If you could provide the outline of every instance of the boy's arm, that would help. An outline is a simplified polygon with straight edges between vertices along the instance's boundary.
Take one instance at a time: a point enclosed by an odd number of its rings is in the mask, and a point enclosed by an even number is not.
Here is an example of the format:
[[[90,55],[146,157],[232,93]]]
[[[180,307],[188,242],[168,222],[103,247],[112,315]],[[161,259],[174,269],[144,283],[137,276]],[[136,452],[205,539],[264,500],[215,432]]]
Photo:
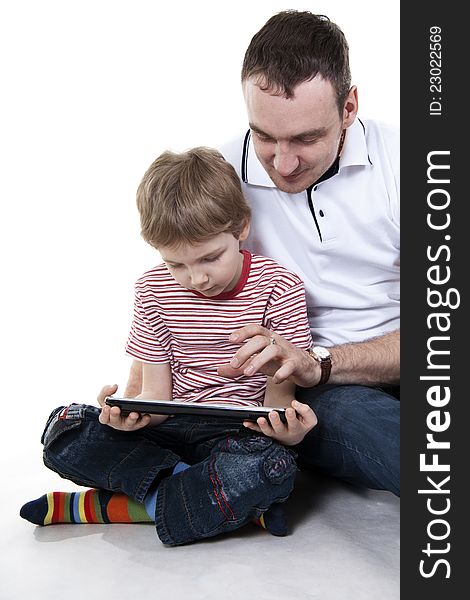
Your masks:
[[[269,415],[269,421],[263,417],[257,419],[256,424],[248,421],[244,422],[244,426],[274,439],[285,445],[294,445],[300,443],[308,432],[317,424],[317,418],[314,412],[308,405],[298,402],[295,398],[295,384],[287,380],[279,384],[275,384],[270,376],[268,377],[264,404],[265,407],[286,408],[286,412],[287,424],[282,423],[277,413],[273,410]]]
[[[134,359],[132,363],[130,371],[128,380],[125,391],[125,398],[134,398],[142,392],[142,379],[143,363],[139,361]]]
[[[280,408],[286,408],[290,406],[295,397],[295,384],[288,380],[280,384],[274,384],[272,377],[267,377],[267,383],[264,401],[264,406]]]
[[[146,363],[142,363],[141,373],[142,373],[142,392],[136,396],[136,399],[151,400],[172,400],[172,377],[170,365],[169,363],[158,365]],[[157,425],[167,419],[169,415],[151,415],[149,424],[153,425]]]
[[[121,410],[117,407],[109,407],[104,402],[105,396],[117,392],[117,385],[104,387],[98,397],[98,401],[102,408],[99,419],[102,424],[108,425],[116,429],[128,431],[137,430],[150,424],[156,425],[169,418],[166,416],[140,414],[136,412],[132,412],[125,416],[121,416]],[[172,399],[172,380],[170,363],[158,364],[140,363],[141,367],[136,371],[141,373],[141,392],[134,397],[142,399]],[[134,361],[131,374],[136,365],[137,361]],[[126,389],[126,395],[129,388],[129,383]]]

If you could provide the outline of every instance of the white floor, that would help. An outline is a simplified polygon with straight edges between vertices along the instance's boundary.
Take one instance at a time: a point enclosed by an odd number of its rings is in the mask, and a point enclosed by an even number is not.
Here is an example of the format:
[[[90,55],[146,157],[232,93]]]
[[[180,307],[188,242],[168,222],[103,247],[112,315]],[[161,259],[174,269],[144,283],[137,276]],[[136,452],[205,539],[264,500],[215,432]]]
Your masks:
[[[74,485],[62,480],[41,465],[39,445],[34,460],[30,450],[13,458],[3,455],[2,478],[5,483],[1,496],[2,528],[0,551],[0,600],[43,600],[96,598],[114,600],[137,598],[200,600],[224,599],[295,600],[315,598],[321,600],[390,600],[399,598],[399,500],[390,493],[362,490],[308,473],[299,473],[295,492],[290,499],[288,507],[293,532],[286,538],[275,538],[256,526],[249,526],[232,535],[184,547],[170,548],[162,546],[156,537],[153,525],[64,525],[39,528],[23,520],[17,515],[21,504],[48,491],[77,489]]]

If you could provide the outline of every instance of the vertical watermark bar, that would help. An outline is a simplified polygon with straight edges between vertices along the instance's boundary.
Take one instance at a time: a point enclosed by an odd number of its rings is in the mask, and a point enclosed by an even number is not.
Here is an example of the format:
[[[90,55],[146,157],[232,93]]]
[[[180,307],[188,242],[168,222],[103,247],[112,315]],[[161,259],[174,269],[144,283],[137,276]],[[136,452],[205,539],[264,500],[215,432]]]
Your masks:
[[[468,277],[464,270],[468,259],[466,207],[468,200],[463,184],[469,127],[466,115],[465,81],[467,57],[465,23],[462,6],[455,2],[442,3],[432,0],[422,5],[401,4],[401,125],[402,139],[401,160],[403,177],[401,187],[403,269],[402,290],[402,356],[401,397],[402,409],[401,598],[458,598],[465,587],[467,568],[465,559],[467,542],[466,489],[469,414],[464,375],[468,372],[466,348]]]

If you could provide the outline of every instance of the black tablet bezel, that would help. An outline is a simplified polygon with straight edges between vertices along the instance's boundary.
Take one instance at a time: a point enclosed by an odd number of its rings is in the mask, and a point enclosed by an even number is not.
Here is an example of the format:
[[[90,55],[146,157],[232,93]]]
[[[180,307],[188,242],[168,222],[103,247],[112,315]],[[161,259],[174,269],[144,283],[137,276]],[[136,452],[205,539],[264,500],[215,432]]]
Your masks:
[[[166,414],[170,415],[183,414],[201,416],[209,416],[233,419],[241,421],[245,420],[255,422],[260,417],[268,418],[269,412],[274,411],[278,412],[282,422],[286,423],[285,408],[259,407],[235,406],[230,405],[203,403],[170,401],[156,400],[144,400],[128,398],[120,398],[112,396],[105,397],[105,403],[110,406],[118,406],[124,412],[136,412],[144,414]]]

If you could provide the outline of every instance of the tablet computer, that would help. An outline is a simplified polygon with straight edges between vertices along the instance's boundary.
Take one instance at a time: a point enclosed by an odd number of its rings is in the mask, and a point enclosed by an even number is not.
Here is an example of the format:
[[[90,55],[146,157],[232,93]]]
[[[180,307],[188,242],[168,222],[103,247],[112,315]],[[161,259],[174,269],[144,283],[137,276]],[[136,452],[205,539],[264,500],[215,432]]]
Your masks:
[[[146,414],[167,414],[171,415],[180,414],[221,417],[241,421],[246,420],[255,422],[259,417],[263,417],[267,418],[269,413],[274,410],[278,413],[282,422],[286,422],[285,408],[235,406],[220,404],[154,400],[144,400],[128,398],[120,398],[112,396],[105,397],[105,403],[110,406],[117,406],[124,412],[136,412]]]

